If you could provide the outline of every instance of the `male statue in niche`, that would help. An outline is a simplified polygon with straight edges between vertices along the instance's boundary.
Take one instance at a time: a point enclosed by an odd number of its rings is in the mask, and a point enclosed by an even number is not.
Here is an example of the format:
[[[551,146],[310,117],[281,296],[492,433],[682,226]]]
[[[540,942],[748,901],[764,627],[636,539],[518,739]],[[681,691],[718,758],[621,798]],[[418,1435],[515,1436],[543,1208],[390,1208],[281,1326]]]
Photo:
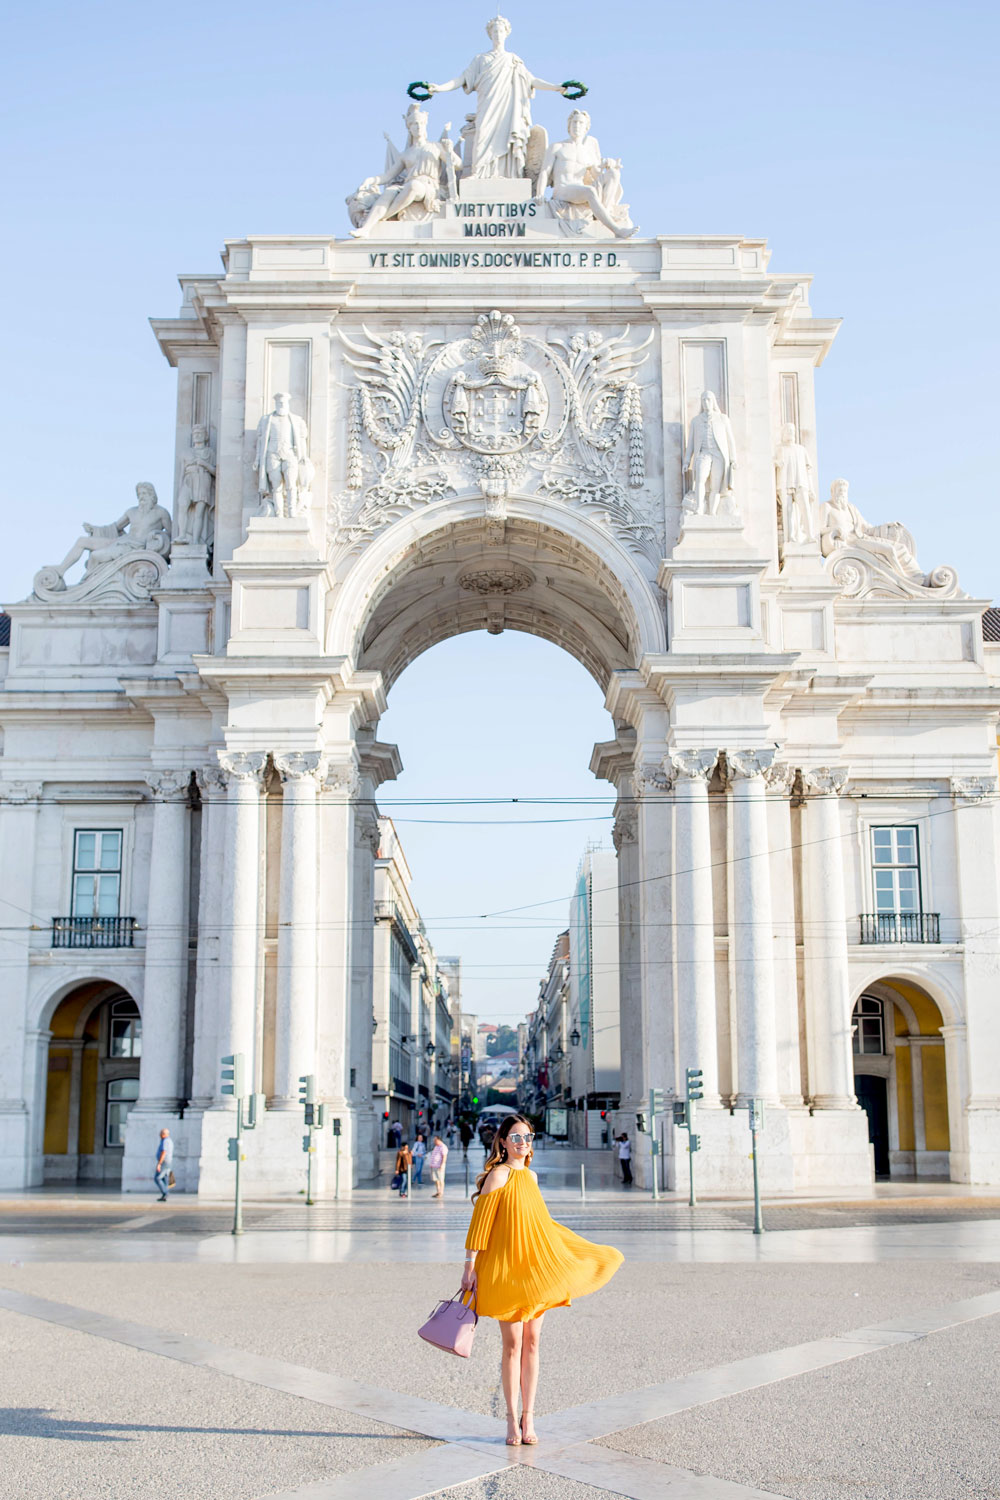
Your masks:
[[[192,429],[191,444],[182,461],[182,485],[180,499],[180,540],[197,545],[207,545],[211,531],[211,514],[214,507],[213,491],[216,469],[216,455],[209,443],[208,428],[203,424],[195,424]]]
[[[498,14],[487,23],[486,30],[492,44],[491,52],[477,55],[461,74],[446,83],[427,85],[430,95],[462,88],[467,93],[476,93],[477,101],[473,130],[467,139],[464,177],[497,177],[523,178],[528,138],[532,130],[531,99],[536,89],[566,94],[569,85],[551,83],[532,75],[522,60],[505,49],[505,42],[511,31],[511,23]]]
[[[702,393],[700,410],[692,420],[683,460],[684,474],[689,477],[684,503],[685,512],[701,515],[736,514],[732,498],[733,474],[736,464],[734,437],[729,419],[721,410],[714,392],[707,390]]]
[[[262,417],[258,425],[254,464],[261,504],[259,514],[263,516],[288,518],[302,514],[308,504],[314,469],[308,455],[308,434],[305,420],[290,411],[290,395],[279,391],[273,397],[274,409]]]

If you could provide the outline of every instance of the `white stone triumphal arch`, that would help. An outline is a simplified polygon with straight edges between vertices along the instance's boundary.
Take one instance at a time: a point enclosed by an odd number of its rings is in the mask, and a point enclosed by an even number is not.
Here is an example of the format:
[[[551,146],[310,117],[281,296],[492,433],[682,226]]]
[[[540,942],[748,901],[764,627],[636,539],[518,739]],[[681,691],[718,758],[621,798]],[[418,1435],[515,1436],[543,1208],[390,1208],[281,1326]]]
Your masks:
[[[982,639],[982,610],[946,567],[924,572],[902,523],[869,524],[840,480],[820,502],[813,373],[829,351],[838,322],[812,314],[809,277],[772,271],[766,243],[738,236],[643,236],[632,223],[618,158],[604,156],[590,132],[579,83],[547,85],[506,49],[507,23],[490,22],[489,48],[447,85],[411,84],[405,143],[347,199],[352,231],[342,236],[255,235],[226,242],[221,271],[182,278],[182,309],[152,327],[179,380],[172,506],[144,484],[118,519],[86,528],[61,561],[40,568],[30,598],[10,606],[11,640],[0,704],[0,857],[11,941],[0,1058],[0,1174],[10,1184],[66,1174],[64,1137],[88,1158],[88,1049],[130,1045],[129,1057],[93,1074],[111,1106],[137,1091],[124,1131],[123,1185],[146,1187],[155,1132],[169,1121],[181,1187],[227,1191],[233,1101],[221,1092],[219,1057],[241,1051],[265,1106],[245,1154],[253,1191],[295,1192],[304,1176],[299,1077],[314,1073],[357,1184],[376,1173],[378,1137],[372,1097],[372,920],[378,789],[401,765],[376,732],[393,681],[424,649],[465,630],[528,630],[572,652],[601,686],[616,736],[594,748],[592,771],[617,790],[623,1124],[632,1131],[650,1087],[682,1092],[685,1067],[702,1068],[701,1182],[732,1189],[748,1182],[746,1101],[765,1100],[768,1186],[861,1185],[872,1178],[868,1096],[898,1109],[893,1168],[1000,1181],[996,724],[1000,696]],[[471,112],[453,140],[436,94],[463,87]],[[677,1179],[687,1136],[665,1128],[666,1177]],[[318,1135],[320,1190],[331,1181],[334,1141]],[[74,1126],[44,1123],[64,1095]]]

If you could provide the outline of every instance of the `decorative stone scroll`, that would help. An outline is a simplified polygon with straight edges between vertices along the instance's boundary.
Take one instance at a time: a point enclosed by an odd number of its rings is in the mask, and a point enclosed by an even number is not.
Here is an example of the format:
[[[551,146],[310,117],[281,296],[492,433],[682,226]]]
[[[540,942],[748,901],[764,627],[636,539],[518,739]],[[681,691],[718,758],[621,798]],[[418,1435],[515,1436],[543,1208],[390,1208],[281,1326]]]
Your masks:
[[[228,784],[232,782],[256,782],[259,786],[262,781],[267,762],[267,753],[262,751],[242,752],[218,751],[219,764]]]
[[[361,790],[361,779],[357,768],[352,761],[328,763],[322,776],[322,789],[325,793],[332,794],[340,801],[353,801],[359,797]]]
[[[377,816],[369,809],[362,810],[358,809],[355,816],[354,838],[356,847],[368,849],[374,859],[378,856],[381,839],[380,825]]]
[[[190,790],[190,772],[186,770],[159,770],[145,773],[144,779],[158,802],[183,802],[188,799]]]
[[[758,777],[765,777],[773,764],[775,753],[775,749],[757,749],[737,750],[727,749],[725,753],[728,780],[752,780]]]
[[[622,846],[628,843],[636,843],[638,836],[638,813],[634,805],[621,806],[617,811],[614,822],[612,836],[615,849],[620,853]]]
[[[524,569],[513,567],[507,568],[483,569],[461,574],[458,579],[459,587],[465,591],[472,592],[485,596],[490,595],[509,595],[526,590],[532,586],[535,581],[533,575]]]
[[[417,332],[380,334],[366,327],[364,343],[339,334],[358,382],[351,396],[347,452],[347,494],[337,502],[338,542],[365,542],[399,515],[443,496],[477,487],[486,500],[486,515],[503,519],[506,498],[514,488],[533,490],[572,505],[598,508],[630,548],[655,555],[658,529],[651,524],[654,498],[629,495],[645,485],[645,451],[641,391],[635,377],[654,334],[635,345],[627,328],[615,336],[592,330],[547,342],[523,334],[511,315],[494,310],[477,318],[468,338],[443,342]],[[365,491],[360,507],[351,493]]]
[[[714,749],[702,749],[688,750],[671,750],[668,759],[669,764],[676,776],[689,780],[700,780],[708,784],[719,761],[719,751]]]
[[[823,508],[820,539],[823,555],[831,559],[830,570],[844,597],[855,599],[865,598],[944,599],[968,597],[960,588],[956,570],[942,565],[926,575],[916,562],[914,537],[898,522],[870,526],[855,506],[848,501],[848,481],[839,478],[832,483],[830,500]]]
[[[636,797],[667,795],[672,789],[673,779],[669,766],[663,763],[647,762],[639,766],[633,774],[633,786]]]
[[[159,503],[154,486],[146,481],[136,485],[137,504],[127,509],[115,522],[101,525],[84,524],[84,531],[60,563],[42,568],[35,576],[33,583],[34,596],[45,603],[129,603],[148,602],[152,591],[158,584],[165,570],[171,543],[171,516]],[[85,554],[87,559],[82,579],[76,585],[67,585],[65,575]]]
[[[801,774],[803,788],[807,795],[830,796],[841,796],[849,782],[849,769],[824,766],[808,769],[802,769]]]
[[[997,795],[997,777],[970,776],[969,777],[952,777],[950,783],[952,795],[956,798],[972,803],[981,803]]]

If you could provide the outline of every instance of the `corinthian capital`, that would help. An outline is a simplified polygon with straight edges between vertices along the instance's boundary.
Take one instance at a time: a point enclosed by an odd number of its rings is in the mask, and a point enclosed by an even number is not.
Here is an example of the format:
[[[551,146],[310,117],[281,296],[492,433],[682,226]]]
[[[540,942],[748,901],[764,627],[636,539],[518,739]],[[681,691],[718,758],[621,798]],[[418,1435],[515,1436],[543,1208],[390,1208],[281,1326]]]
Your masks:
[[[322,780],[323,791],[332,794],[343,800],[352,800],[359,795],[361,788],[360,776],[353,761],[337,761],[326,765]]]
[[[255,781],[260,784],[266,764],[267,757],[265,752],[237,752],[221,751],[217,753],[220,766],[226,777],[228,782],[244,782]]]
[[[283,783],[301,781],[311,778],[321,781],[326,768],[326,762],[321,752],[315,751],[306,752],[292,751],[293,752],[276,753],[273,757],[274,765]]]
[[[184,802],[188,797],[190,774],[189,770],[157,770],[145,774],[144,779],[158,801],[167,802]]]
[[[764,775],[768,790],[776,795],[784,795],[790,792],[794,783],[796,772],[795,768],[787,763],[775,762],[765,771]]]
[[[633,774],[633,787],[636,796],[663,795],[670,791],[673,783],[672,775],[666,763],[647,762],[637,767]]]
[[[368,847],[373,857],[377,857],[380,843],[380,829],[377,817],[368,810],[356,813],[354,833],[356,846],[360,848]]]
[[[224,795],[226,788],[227,782],[225,773],[219,765],[207,765],[197,770],[196,777],[199,790],[204,801],[211,801]]]
[[[614,823],[612,836],[615,848],[619,853],[623,844],[636,842],[638,817],[636,808],[632,806],[624,806],[617,813]]]
[[[804,789],[809,794],[822,796],[840,796],[846,787],[849,777],[849,769],[826,766],[801,770]]]
[[[996,794],[997,790],[997,781],[995,777],[990,777],[970,776],[972,777],[951,777],[951,790],[954,797],[971,802],[981,802]]]
[[[765,776],[773,764],[775,753],[775,749],[759,749],[733,750],[727,749],[726,754],[727,769],[730,780],[748,780]]]
[[[720,752],[716,749],[702,749],[700,750],[672,750],[669,754],[669,761],[677,777],[689,780],[701,780],[708,783],[717,765]]]

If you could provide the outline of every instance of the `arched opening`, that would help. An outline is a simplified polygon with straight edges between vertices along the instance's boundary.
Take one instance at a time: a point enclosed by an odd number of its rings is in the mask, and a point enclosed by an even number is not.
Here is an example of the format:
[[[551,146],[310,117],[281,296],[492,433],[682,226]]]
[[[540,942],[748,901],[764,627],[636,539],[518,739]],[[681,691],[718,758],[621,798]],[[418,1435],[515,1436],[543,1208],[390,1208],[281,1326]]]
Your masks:
[[[868,985],[856,1003],[852,1019],[853,1054],[856,1096],[868,1116],[870,1139],[874,1153],[877,1178],[949,1178],[950,1129],[944,1022],[939,1006],[921,986],[900,977],[888,977]]]
[[[129,993],[103,979],[80,984],[61,1000],[50,1021],[44,1136],[44,1178],[45,1182],[86,1181],[117,1183],[121,1181],[125,1119],[138,1097],[142,1044],[142,1029],[139,1008]]]

